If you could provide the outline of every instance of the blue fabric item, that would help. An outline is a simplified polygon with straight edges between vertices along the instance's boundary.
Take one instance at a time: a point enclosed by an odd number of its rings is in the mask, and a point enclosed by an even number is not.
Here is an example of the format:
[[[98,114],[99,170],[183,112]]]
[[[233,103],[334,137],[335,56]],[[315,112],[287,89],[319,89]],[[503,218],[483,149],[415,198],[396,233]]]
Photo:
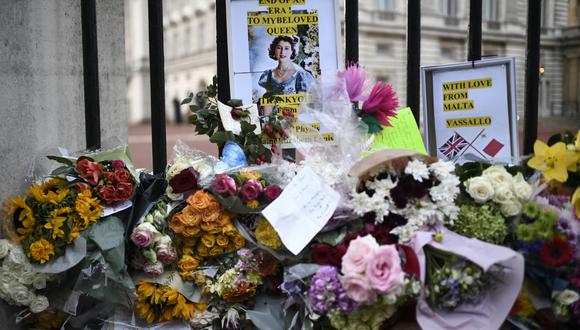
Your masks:
[[[222,173],[230,169],[240,167],[247,166],[247,162],[244,151],[239,145],[232,141],[227,141],[223,149],[221,159],[214,168],[215,173]]]

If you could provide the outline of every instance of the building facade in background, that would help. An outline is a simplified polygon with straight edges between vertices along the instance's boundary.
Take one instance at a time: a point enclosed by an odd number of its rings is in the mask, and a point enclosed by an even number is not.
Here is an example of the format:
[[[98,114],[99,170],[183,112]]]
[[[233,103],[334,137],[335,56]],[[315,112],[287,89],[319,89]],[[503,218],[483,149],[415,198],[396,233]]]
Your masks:
[[[166,0],[164,4],[166,107],[167,118],[171,121],[186,121],[187,107],[180,107],[179,103],[188,93],[203,90],[216,73],[215,0]],[[539,112],[541,117],[562,116],[579,116],[580,74],[580,0],[543,0],[542,29],[541,39]],[[406,103],[406,0],[359,0],[359,57],[370,78],[386,81],[392,84],[398,93],[402,105]],[[421,2],[421,65],[433,65],[466,61],[468,52],[467,37],[469,14],[469,0],[435,0]],[[515,56],[516,62],[518,113],[523,113],[524,103],[525,61],[527,0],[483,0],[483,56]],[[147,36],[147,2],[143,0],[125,0],[128,80],[128,101],[130,122],[148,121],[150,111],[149,70]]]

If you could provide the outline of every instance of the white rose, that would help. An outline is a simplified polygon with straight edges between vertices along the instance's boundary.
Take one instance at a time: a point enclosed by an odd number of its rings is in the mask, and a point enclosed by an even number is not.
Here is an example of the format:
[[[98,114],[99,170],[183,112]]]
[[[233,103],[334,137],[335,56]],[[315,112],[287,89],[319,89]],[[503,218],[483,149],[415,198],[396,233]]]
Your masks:
[[[526,201],[530,199],[532,193],[532,189],[531,185],[527,183],[524,179],[522,174],[518,173],[514,178],[512,188],[515,195],[520,201]]]
[[[580,299],[580,297],[578,293],[574,291],[566,289],[567,290],[561,291],[557,291],[553,292],[552,297],[553,298],[559,303],[565,306],[571,305]]]
[[[29,305],[30,309],[33,313],[39,313],[45,310],[49,307],[49,302],[46,296],[36,295],[32,300]]]
[[[20,247],[16,247],[12,249],[11,249],[10,253],[7,259],[10,265],[14,266],[19,265],[29,265],[29,263],[24,253]]]
[[[491,181],[494,186],[503,184],[510,183],[512,179],[512,175],[502,166],[498,165],[495,165],[488,168],[482,172],[482,177],[483,177]]]
[[[0,259],[4,259],[8,254],[11,248],[11,245],[9,241],[5,239],[0,239]]]
[[[495,188],[495,192],[493,197],[493,201],[494,201],[501,204],[510,202],[511,201],[515,200],[515,198],[510,186],[506,184],[501,184],[503,185],[497,185]]]
[[[486,179],[482,177],[475,177],[467,180],[465,183],[466,190],[471,197],[478,203],[483,203],[487,201],[493,197],[494,193],[494,189],[491,183]]]
[[[500,210],[503,215],[508,217],[517,215],[521,212],[522,206],[522,204],[517,201],[511,201],[504,203],[500,204]]]
[[[41,273],[37,273],[33,279],[32,283],[33,287],[37,290],[44,289],[46,286],[47,278],[45,274]]]
[[[31,302],[34,297],[32,292],[26,287],[24,285],[18,284],[13,284],[10,289],[10,291],[12,299],[22,305],[27,305]]]
[[[31,285],[36,274],[34,271],[29,270],[27,271],[22,272],[18,278],[18,281],[23,284],[29,286],[27,285]]]

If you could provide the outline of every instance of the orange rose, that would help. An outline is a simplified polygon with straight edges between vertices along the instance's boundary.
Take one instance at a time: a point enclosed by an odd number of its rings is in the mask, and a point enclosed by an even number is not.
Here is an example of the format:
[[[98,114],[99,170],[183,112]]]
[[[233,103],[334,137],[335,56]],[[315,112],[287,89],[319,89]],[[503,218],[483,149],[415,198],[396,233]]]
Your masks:
[[[225,212],[223,213],[222,213],[218,220],[215,222],[221,227],[223,227],[229,224],[231,224],[232,216],[230,213]]]
[[[199,271],[197,271],[193,274],[194,276],[194,278],[193,279],[196,284],[201,285],[205,284],[206,277],[204,273]]]
[[[209,256],[209,252],[207,247],[204,245],[200,243],[201,244],[198,244],[196,248],[198,255],[202,257],[206,257]]]
[[[183,209],[181,213],[183,214],[182,222],[186,225],[189,226],[195,226],[199,225],[199,224],[202,219],[202,214],[199,212],[195,211],[192,207],[188,206]]]
[[[198,191],[191,195],[187,199],[187,203],[193,207],[197,211],[202,211],[208,208],[215,208],[219,207],[219,205],[212,195],[202,190],[198,190]]]
[[[169,227],[176,233],[182,233],[185,227],[181,219],[183,216],[181,213],[178,213],[173,216],[170,222]]]
[[[241,248],[245,246],[245,239],[240,235],[236,235],[232,237],[232,239],[237,249]]]
[[[206,223],[212,223],[216,221],[220,218],[221,214],[218,209],[207,209],[202,213],[201,220]]]
[[[202,223],[200,227],[204,231],[211,234],[216,234],[220,232],[222,228],[213,223]]]
[[[181,233],[181,234],[187,238],[192,238],[196,236],[200,233],[200,228],[195,226],[187,226],[189,227],[185,227]]]
[[[189,255],[185,255],[178,261],[177,265],[179,270],[183,272],[190,272],[195,269],[199,266],[199,260]]]

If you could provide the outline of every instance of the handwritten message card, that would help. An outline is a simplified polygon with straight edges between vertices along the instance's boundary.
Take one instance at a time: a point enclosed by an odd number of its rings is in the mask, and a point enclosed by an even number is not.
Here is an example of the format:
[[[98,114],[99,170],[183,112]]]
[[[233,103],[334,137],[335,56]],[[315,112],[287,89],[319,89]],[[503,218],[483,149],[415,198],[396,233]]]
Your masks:
[[[261,212],[277,232],[286,248],[296,255],[301,251],[324,226],[331,217],[337,207],[340,195],[329,186],[309,167],[304,167],[286,187],[280,196]]]
[[[422,137],[410,108],[407,107],[398,111],[396,118],[391,118],[392,127],[383,126],[383,131],[375,136],[374,142],[367,154],[369,154],[384,149],[390,149],[394,148],[399,149],[413,150],[423,154],[427,154]]]

